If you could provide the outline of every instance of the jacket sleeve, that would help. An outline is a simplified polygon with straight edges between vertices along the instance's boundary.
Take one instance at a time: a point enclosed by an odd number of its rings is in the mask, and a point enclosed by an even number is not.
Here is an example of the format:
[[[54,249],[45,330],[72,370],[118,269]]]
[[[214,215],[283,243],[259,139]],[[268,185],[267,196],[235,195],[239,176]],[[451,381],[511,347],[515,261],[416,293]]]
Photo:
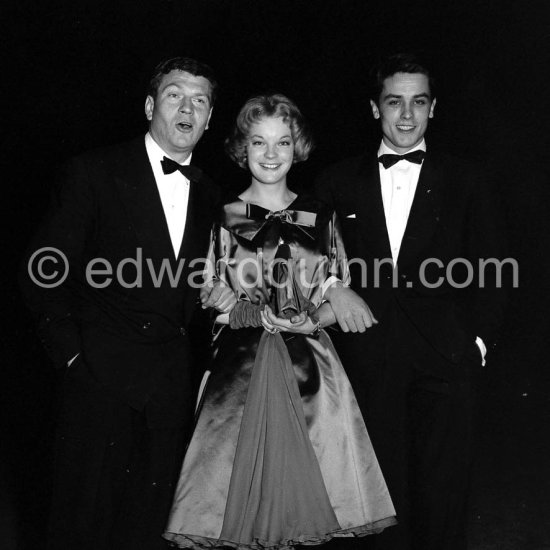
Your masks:
[[[481,338],[490,351],[496,344],[498,330],[503,322],[508,292],[511,285],[515,270],[513,259],[507,258],[506,231],[502,206],[499,200],[499,196],[494,191],[490,181],[482,176],[475,181],[470,209],[468,244],[469,258],[473,265],[477,276],[476,281],[474,307],[475,335]]]
[[[19,279],[23,296],[37,322],[39,337],[56,367],[62,367],[73,357],[80,352],[79,315],[79,298],[85,291],[85,276],[86,250],[93,233],[95,203],[88,171],[84,163],[75,160],[65,166],[58,175],[53,191],[49,210],[28,248],[21,266]]]

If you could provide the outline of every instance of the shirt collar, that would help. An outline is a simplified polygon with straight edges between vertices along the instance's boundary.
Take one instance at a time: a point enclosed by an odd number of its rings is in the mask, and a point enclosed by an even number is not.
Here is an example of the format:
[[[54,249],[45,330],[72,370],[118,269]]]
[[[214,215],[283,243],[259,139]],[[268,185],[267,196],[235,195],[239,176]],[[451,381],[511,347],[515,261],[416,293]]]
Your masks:
[[[149,131],[145,136],[145,144],[147,152],[150,162],[152,166],[160,166],[160,162],[162,161],[165,156],[174,160],[171,156],[164,151],[153,138]],[[190,154],[184,162],[178,164],[185,165],[190,165],[192,154]]]
[[[380,146],[378,150],[378,157],[383,154],[400,154],[395,151],[388,146],[386,144],[382,139]],[[423,140],[415,147],[409,151],[408,152],[416,151],[417,150],[421,150],[426,151],[426,144],[425,139],[421,139]]]

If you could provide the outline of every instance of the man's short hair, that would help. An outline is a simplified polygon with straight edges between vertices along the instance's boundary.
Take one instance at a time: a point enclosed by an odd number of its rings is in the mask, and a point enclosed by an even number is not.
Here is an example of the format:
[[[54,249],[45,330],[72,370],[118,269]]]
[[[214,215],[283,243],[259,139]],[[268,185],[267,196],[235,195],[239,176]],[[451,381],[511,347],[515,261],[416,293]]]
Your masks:
[[[294,102],[282,94],[265,94],[249,98],[239,112],[232,133],[225,141],[225,149],[230,158],[242,168],[247,168],[246,147],[251,126],[266,117],[281,117],[289,126],[294,144],[294,163],[306,160],[313,148],[313,139],[302,114]]]
[[[419,73],[427,76],[429,84],[431,99],[435,98],[435,80],[429,67],[425,59],[421,58],[418,54],[409,52],[407,53],[398,53],[389,55],[382,57],[374,67],[372,71],[370,97],[377,105],[383,88],[384,80],[392,76],[397,73]]]
[[[149,83],[147,95],[156,99],[158,89],[164,75],[168,74],[174,70],[184,71],[190,73],[191,75],[203,77],[209,81],[211,90],[210,102],[212,106],[216,99],[218,84],[213,71],[211,67],[194,59],[186,57],[174,57],[159,63],[155,68]]]

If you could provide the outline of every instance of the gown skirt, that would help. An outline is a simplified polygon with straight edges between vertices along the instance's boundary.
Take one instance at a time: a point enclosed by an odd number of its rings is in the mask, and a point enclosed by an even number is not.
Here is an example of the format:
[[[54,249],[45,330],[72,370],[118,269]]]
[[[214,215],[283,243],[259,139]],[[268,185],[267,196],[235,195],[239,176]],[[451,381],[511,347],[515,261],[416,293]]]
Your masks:
[[[336,537],[361,536],[379,532],[396,523],[394,508],[351,386],[329,336],[323,329],[317,337],[283,333],[273,334],[244,322],[242,328],[224,328],[216,341],[217,351],[212,370],[198,408],[196,426],[185,457],[164,537],[176,547],[187,548],[288,549],[300,544],[320,544]],[[293,281],[294,303],[299,312],[306,300]],[[257,305],[262,305],[262,294],[254,294]]]

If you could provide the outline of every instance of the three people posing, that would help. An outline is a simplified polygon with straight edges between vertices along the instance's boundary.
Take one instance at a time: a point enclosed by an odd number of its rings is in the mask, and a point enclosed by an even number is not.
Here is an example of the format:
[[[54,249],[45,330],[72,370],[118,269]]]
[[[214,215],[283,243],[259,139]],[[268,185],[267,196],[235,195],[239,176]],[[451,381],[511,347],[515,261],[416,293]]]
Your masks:
[[[455,159],[426,152],[424,134],[436,104],[429,71],[416,60],[397,55],[380,68],[371,106],[383,129],[379,155],[347,160],[322,174],[313,196],[296,196],[286,185],[286,175],[294,162],[307,159],[311,144],[298,108],[282,95],[254,97],[241,110],[228,149],[233,159],[252,173],[251,187],[216,213],[218,193],[209,180],[189,163],[192,150],[209,124],[217,84],[208,67],[183,57],[159,65],[145,104],[150,133],[129,144],[89,154],[74,160],[63,178],[52,210],[31,249],[52,245],[67,254],[72,273],[64,284],[51,290],[24,283],[29,303],[38,316],[41,333],[57,364],[67,369],[56,454],[56,475],[52,521],[52,548],[159,548],[183,448],[192,423],[195,385],[187,330],[197,298],[184,273],[178,285],[146,279],[138,289],[119,284],[95,289],[85,283],[84,265],[97,256],[116,264],[139,249],[159,267],[167,257],[177,272],[177,259],[203,257],[214,220],[207,273],[211,293],[204,303],[225,314],[220,320],[229,324],[217,339],[214,368],[201,400],[195,431],[183,465],[165,537],[181,546],[284,547],[376,532],[394,523],[394,509],[360,413],[364,415],[401,524],[369,539],[380,548],[464,548],[464,507],[471,450],[477,374],[502,314],[502,295],[493,289],[460,292],[445,283],[437,288],[422,287],[419,266],[427,258],[438,258],[445,264],[455,258],[502,258],[502,230],[486,182],[475,169]],[[376,260],[387,259],[376,287],[366,286],[351,265],[351,291],[347,257],[363,259],[371,270]],[[354,390],[323,327],[335,323],[356,333],[342,335],[338,349]],[[425,276],[436,281],[440,271],[432,270]]]

